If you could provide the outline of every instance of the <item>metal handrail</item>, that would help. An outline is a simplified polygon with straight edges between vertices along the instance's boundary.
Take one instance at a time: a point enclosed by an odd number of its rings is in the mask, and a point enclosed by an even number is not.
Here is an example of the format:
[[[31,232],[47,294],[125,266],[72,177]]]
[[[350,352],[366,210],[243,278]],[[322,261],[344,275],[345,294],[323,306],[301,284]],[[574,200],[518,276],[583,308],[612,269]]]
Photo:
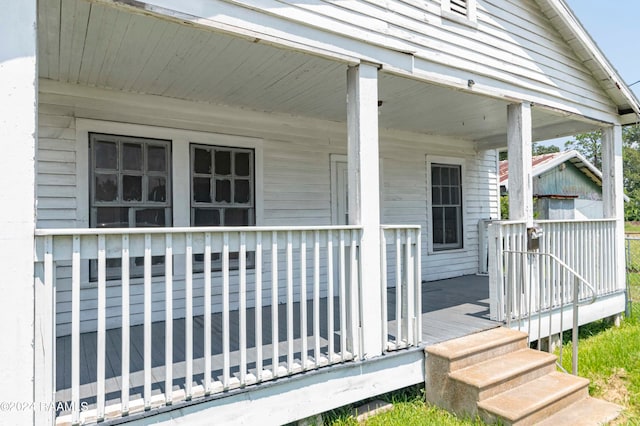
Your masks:
[[[593,304],[597,298],[597,293],[594,287],[584,278],[576,271],[556,256],[554,254],[542,252],[522,251],[507,250],[503,250],[503,253],[525,254],[541,256],[546,256],[554,260],[561,266],[567,270],[586,286],[590,290],[592,294],[591,300],[587,303],[580,303],[579,306],[583,306]]]
[[[503,250],[503,253],[517,254],[542,257],[545,256],[551,259],[575,277],[575,281],[573,291],[572,312],[573,316],[572,333],[572,374],[577,376],[578,368],[578,310],[579,306],[585,306],[594,303],[597,298],[597,292],[593,286],[577,272],[563,261],[553,254],[549,253],[529,251],[525,251]],[[591,297],[587,302],[579,300],[579,284],[582,283],[591,293]],[[531,308],[527,313],[529,330],[531,326]],[[562,310],[566,306],[562,303],[560,320],[561,322],[561,334],[563,329],[562,324],[563,319]],[[562,347],[560,350],[559,367],[564,370],[562,366]],[[510,311],[507,320],[510,321],[511,313]],[[538,312],[539,320],[540,322],[540,312]],[[538,334],[538,341],[539,343],[540,337]],[[560,286],[564,286],[563,281]],[[551,344],[548,349],[551,350]],[[538,342],[538,349],[540,346]]]

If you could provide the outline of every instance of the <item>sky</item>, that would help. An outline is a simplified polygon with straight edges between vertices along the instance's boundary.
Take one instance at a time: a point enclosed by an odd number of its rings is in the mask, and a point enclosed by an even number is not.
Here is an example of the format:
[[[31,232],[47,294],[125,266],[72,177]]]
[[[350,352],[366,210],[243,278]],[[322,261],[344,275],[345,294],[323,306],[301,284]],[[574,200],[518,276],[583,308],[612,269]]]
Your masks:
[[[621,77],[628,85],[640,80],[640,0],[565,0],[582,24]],[[638,98],[640,98],[640,82],[631,87]],[[552,142],[562,148],[566,137]]]
[[[640,26],[638,22],[640,15],[640,0],[566,0],[572,10],[605,55],[627,84],[632,84],[640,79],[640,59],[638,42],[640,41]],[[640,83],[632,87],[637,97],[640,97]]]

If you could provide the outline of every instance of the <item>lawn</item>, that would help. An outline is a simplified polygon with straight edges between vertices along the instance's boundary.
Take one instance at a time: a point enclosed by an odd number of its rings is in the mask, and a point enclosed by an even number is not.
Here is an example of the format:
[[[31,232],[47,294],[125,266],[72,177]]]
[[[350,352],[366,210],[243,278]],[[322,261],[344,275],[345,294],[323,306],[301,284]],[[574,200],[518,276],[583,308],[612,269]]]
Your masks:
[[[591,380],[589,391],[592,396],[610,401],[622,405],[626,410],[613,424],[618,425],[625,424],[640,425],[640,268],[635,268],[628,276],[633,304],[631,316],[623,320],[619,328],[605,321],[599,321],[580,328],[579,359],[579,375]],[[424,403],[423,389],[418,386],[384,396],[379,398],[393,403],[393,410],[373,417],[365,422],[366,426],[389,425],[418,425],[471,426],[484,424],[476,419],[460,419],[445,411]],[[349,426],[358,424],[348,408],[333,411],[325,419],[327,424],[338,426]],[[571,335],[567,332],[565,341],[563,358],[565,370],[571,371]],[[640,265],[640,239],[629,245],[631,258]],[[627,224],[627,232],[640,232],[640,224]]]
[[[637,318],[640,313],[640,304],[635,304],[633,311],[633,317],[624,320],[620,328],[612,327],[597,323],[583,328],[579,348],[579,375],[591,379],[590,394],[595,397],[607,400],[624,406],[625,410],[623,418],[631,424],[640,424],[640,323]],[[564,347],[564,369],[570,369],[571,349],[569,344]]]
[[[480,426],[485,424],[478,419],[462,419],[442,409],[424,403],[424,394],[422,386],[415,386],[382,396],[378,399],[393,403],[393,410],[377,415],[366,420],[364,424],[368,426],[446,426]],[[350,406],[334,411],[325,416],[326,424],[334,426],[355,426],[359,424],[351,412]]]
[[[625,225],[625,233],[640,233],[640,222],[626,222]]]

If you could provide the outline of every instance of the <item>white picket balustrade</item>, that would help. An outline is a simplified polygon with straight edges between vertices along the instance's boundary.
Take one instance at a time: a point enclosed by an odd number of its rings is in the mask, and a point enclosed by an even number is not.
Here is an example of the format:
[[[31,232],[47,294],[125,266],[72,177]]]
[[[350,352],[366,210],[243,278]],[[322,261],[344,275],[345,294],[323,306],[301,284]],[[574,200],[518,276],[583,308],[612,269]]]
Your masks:
[[[421,226],[403,226],[385,225],[381,227],[381,289],[382,295],[382,344],[385,351],[395,350],[412,346],[417,346],[420,342],[422,334],[421,327],[422,302],[421,257]]]
[[[524,222],[494,222],[490,227],[489,237],[491,289],[491,305],[492,317],[499,320],[507,320],[523,318],[529,315],[571,305],[573,301],[572,283],[574,278],[567,268],[548,256],[522,256],[529,251],[527,244],[527,228]],[[553,255],[594,287],[597,297],[624,290],[624,283],[617,283],[615,273],[616,257],[623,254],[616,254],[615,235],[616,220],[591,220],[581,221],[539,221],[535,224],[542,231],[539,237],[539,253]],[[590,298],[593,293],[582,284],[578,293],[580,300]]]
[[[70,348],[65,348],[70,366],[69,390],[63,384],[65,377],[58,377],[58,392],[68,391],[71,411],[63,413],[72,422],[94,421],[137,412],[340,362],[358,359],[360,318],[359,249],[362,229],[354,225],[337,227],[156,228],[36,230],[36,263],[43,272],[39,278],[49,288],[70,294]],[[404,304],[396,310],[400,318],[394,347],[418,344],[420,333],[416,317],[420,304],[420,227],[385,227],[383,235],[394,247],[397,296]],[[385,277],[383,293],[394,284]],[[80,410],[83,402],[88,403],[89,410]],[[113,381],[119,383],[116,393],[113,388]]]

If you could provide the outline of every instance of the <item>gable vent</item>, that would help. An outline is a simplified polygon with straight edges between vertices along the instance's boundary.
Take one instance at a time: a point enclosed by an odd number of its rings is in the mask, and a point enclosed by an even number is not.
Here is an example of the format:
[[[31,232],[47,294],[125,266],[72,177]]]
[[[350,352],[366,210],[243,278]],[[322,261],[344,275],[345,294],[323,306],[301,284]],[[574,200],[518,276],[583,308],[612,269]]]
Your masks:
[[[466,0],[450,0],[450,10],[465,17],[469,16],[468,15],[468,1]]]

